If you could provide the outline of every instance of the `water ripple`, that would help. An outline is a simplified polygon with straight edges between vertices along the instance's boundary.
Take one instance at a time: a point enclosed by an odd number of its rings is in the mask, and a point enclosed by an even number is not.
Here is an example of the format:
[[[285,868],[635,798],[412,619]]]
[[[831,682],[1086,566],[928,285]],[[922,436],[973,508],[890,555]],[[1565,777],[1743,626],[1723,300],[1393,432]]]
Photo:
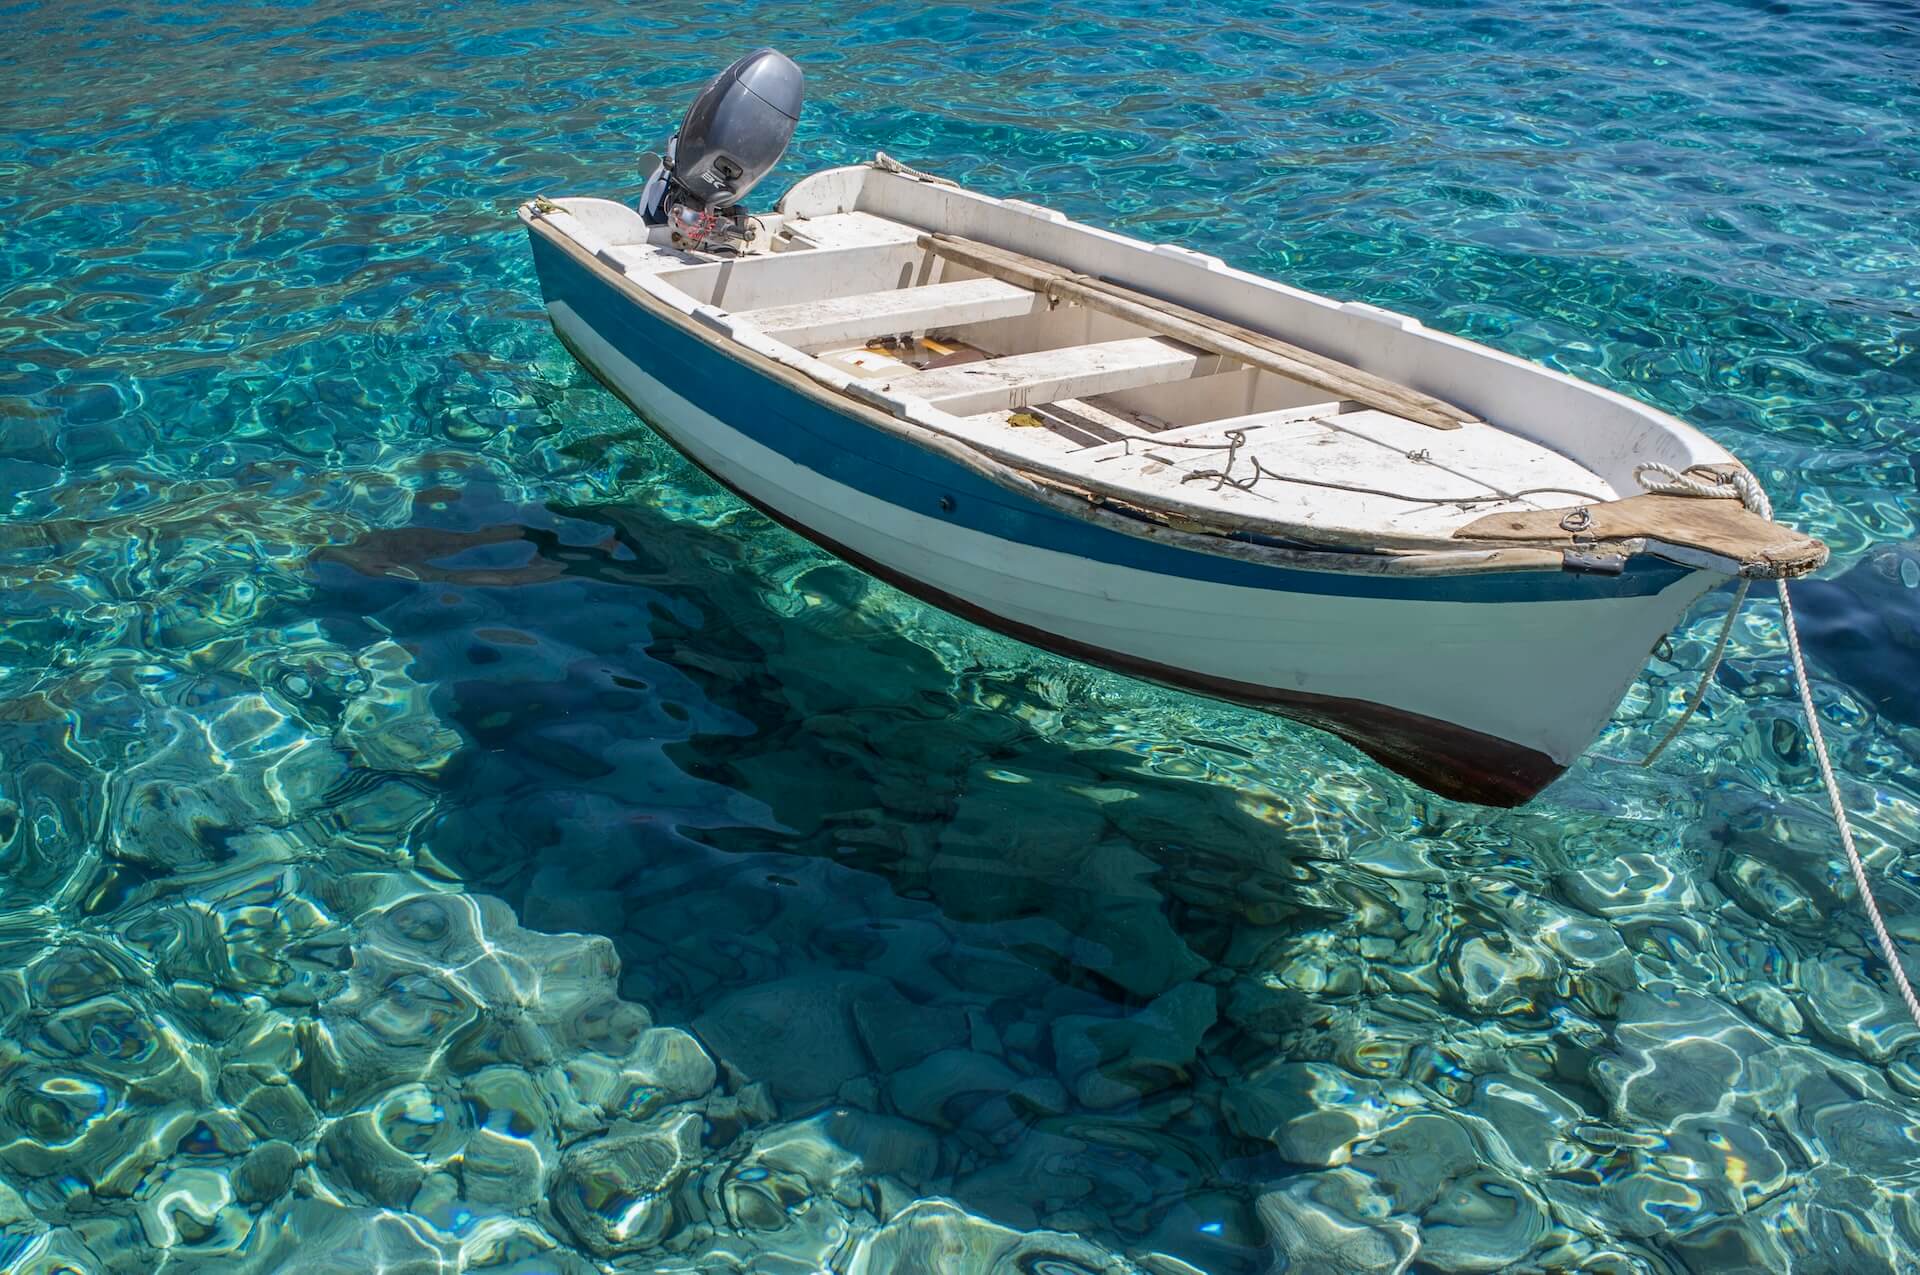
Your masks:
[[[511,206],[532,192],[634,193],[635,167],[703,76],[751,43],[778,43],[806,65],[811,104],[786,173],[889,151],[928,168],[1325,291],[1389,306],[1685,414],[1750,462],[1785,515],[1834,544],[1836,566],[1798,596],[1845,791],[1896,933],[1920,945],[1920,452],[1920,231],[1896,211],[1920,204],[1920,24],[1902,3],[1335,3],[1260,15],[1226,4],[742,5],[540,9],[506,0],[448,8],[14,2],[0,7],[0,505],[0,1266],[8,1270],[593,1269],[1084,1272],[1913,1270],[1920,1234],[1920,1040],[1892,996],[1831,837],[1770,605],[1750,605],[1696,723],[1653,770],[1621,764],[1657,740],[1709,657],[1726,597],[1708,598],[1649,663],[1595,754],[1530,809],[1496,814],[1442,803],[1312,732],[1043,656],[916,605],[771,526],[693,473],[577,369],[547,331]]]

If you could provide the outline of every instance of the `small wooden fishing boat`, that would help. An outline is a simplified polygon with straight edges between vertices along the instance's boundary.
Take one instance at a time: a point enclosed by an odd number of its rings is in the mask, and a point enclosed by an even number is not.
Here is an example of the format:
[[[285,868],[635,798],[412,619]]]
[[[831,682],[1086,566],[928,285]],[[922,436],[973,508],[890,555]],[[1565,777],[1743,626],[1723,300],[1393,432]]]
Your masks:
[[[1501,806],[1523,803],[1562,772],[1596,736],[1656,643],[1702,593],[1729,579],[1800,575],[1825,561],[1825,546],[1731,501],[1643,491],[1647,471],[1710,483],[1751,482],[1728,452],[1682,422],[1629,399],[1366,304],[1327,299],[1228,267],[1214,256],[1081,225],[1050,209],[966,190],[881,158],[807,176],[723,248],[603,198],[537,199],[521,208],[553,328],[581,362],[693,462],[779,522],[908,593],[1034,645],[1192,691],[1275,710],[1333,732],[1412,780],[1448,797]]]

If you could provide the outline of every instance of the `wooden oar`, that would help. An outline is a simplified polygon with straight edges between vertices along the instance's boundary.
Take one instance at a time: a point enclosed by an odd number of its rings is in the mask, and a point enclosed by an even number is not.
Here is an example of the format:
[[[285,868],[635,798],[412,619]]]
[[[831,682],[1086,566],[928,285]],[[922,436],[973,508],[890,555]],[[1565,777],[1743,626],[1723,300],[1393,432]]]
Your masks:
[[[1435,398],[1271,336],[1107,281],[1067,271],[1055,264],[957,236],[930,233],[919,237],[917,244],[944,259],[1057,300],[1066,300],[1129,322],[1178,341],[1326,391],[1334,395],[1438,429],[1450,430],[1479,420],[1474,414]]]

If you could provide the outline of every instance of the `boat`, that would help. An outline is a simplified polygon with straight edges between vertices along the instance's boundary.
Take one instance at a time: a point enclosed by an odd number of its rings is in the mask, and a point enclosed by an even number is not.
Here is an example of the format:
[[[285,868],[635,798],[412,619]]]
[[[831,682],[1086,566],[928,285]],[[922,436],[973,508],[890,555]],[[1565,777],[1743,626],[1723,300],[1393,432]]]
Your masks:
[[[844,560],[935,606],[1038,647],[1188,691],[1275,711],[1330,732],[1443,797],[1499,807],[1526,803],[1588,749],[1659,642],[1703,594],[1729,581],[1797,577],[1826,561],[1825,545],[1771,519],[1752,475],[1703,432],[1639,402],[1360,301],[1329,299],[1233,267],[1205,252],[1085,225],[1043,205],[974,191],[882,156],[802,176],[767,213],[747,214],[738,198],[780,155],[799,107],[798,69],[766,49],[742,59],[707,87],[635,204],[591,196],[530,199],[520,210],[552,328],[578,361],[691,461],[765,514]]]

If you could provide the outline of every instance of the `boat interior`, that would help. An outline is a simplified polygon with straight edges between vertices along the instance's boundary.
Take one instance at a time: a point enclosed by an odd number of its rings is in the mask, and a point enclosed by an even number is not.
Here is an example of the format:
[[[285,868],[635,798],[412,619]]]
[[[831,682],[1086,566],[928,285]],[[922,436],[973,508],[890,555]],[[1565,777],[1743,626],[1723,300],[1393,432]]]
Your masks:
[[[675,248],[663,229],[611,235],[600,255],[726,315],[736,333],[757,332],[808,359],[824,380],[870,388],[864,399],[915,405],[914,417],[1007,464],[1200,521],[1256,530],[1269,523],[1374,547],[1428,544],[1485,515],[1611,501],[1620,495],[1601,474],[1557,449],[1439,404],[1457,418],[1439,429],[1393,397],[1342,393],[1340,377],[1290,377],[1232,343],[1209,349],[1169,334],[1195,331],[1139,305],[1091,305],[1001,277],[929,244],[925,228],[863,211],[836,211],[814,216],[771,214],[754,219],[752,239],[737,255],[717,256]],[[592,220],[604,235],[615,220],[602,210]]]

